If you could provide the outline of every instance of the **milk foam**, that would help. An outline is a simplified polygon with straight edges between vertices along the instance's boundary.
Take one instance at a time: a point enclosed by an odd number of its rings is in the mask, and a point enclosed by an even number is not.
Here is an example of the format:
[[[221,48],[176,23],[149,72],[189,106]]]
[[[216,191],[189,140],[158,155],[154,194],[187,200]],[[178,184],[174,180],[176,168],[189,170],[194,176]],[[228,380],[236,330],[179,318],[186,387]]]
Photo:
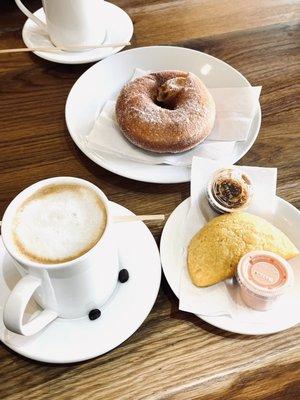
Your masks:
[[[65,262],[76,258],[90,250],[98,241],[101,237],[105,229],[106,223],[106,211],[103,203],[93,190],[84,186],[74,184],[66,185],[61,184],[57,185],[50,185],[38,191],[26,200],[18,210],[14,218],[12,232],[15,244],[20,253],[31,260],[47,264]]]

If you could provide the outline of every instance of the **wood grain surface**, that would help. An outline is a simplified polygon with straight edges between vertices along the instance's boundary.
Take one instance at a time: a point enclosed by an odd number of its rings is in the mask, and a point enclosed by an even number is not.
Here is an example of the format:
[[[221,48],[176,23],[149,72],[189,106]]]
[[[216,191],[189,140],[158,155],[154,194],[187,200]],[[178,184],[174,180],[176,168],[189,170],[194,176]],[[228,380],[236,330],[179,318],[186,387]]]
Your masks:
[[[300,327],[270,336],[249,337],[222,331],[207,324],[191,314],[178,311],[178,301],[163,278],[159,296],[150,315],[137,332],[120,347],[103,356],[87,362],[71,365],[47,365],[31,361],[21,357],[0,344],[0,399],[24,399],[127,399],[188,399],[211,400],[223,399],[238,400],[254,399],[291,400],[300,398]],[[299,16],[297,10],[300,1],[277,0],[222,0],[184,0],[164,1],[121,0],[113,2],[124,8],[132,17],[135,27],[133,45],[173,44],[200,50],[222,59],[241,71],[253,85],[261,85],[262,126],[257,142],[239,164],[278,167],[278,194],[296,206],[300,207],[299,114],[297,79],[299,75]],[[78,78],[90,65],[72,66],[55,64],[42,60],[31,54],[6,54],[0,60],[0,216],[16,194],[25,187],[43,178],[60,175],[77,176],[91,181],[102,188],[109,198],[140,214],[168,214],[189,195],[189,184],[161,185],[136,182],[117,176],[97,166],[78,150],[68,135],[64,118],[64,106],[68,92]],[[12,1],[2,1],[0,7],[0,30],[1,48],[22,47],[21,31],[25,18]],[[163,224],[150,223],[149,226],[158,242]],[[26,2],[33,11],[40,7],[40,1]]]

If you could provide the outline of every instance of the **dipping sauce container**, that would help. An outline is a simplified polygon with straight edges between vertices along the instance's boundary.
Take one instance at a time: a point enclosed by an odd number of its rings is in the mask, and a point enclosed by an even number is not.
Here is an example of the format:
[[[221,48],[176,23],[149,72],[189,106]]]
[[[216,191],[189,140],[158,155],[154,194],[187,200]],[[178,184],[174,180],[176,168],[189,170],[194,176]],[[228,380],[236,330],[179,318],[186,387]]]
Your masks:
[[[266,251],[252,251],[243,256],[238,264],[236,276],[240,287],[241,296],[246,305],[256,310],[262,311],[270,309],[281,296],[287,292],[289,288],[293,285],[294,277],[292,268],[286,260],[274,253]]]
[[[253,185],[249,177],[243,173],[242,168],[223,168],[215,172],[212,178],[207,185],[207,198],[210,205],[213,209],[219,213],[229,213],[243,210],[248,207],[252,197],[253,191]]]

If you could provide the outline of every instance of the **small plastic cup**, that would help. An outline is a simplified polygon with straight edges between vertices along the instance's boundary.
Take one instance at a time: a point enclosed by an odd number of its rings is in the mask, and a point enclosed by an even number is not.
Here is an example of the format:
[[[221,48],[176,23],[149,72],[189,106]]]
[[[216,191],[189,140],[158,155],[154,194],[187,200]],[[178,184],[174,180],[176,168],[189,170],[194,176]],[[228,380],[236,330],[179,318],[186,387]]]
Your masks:
[[[236,276],[238,282],[240,286],[240,293],[242,298],[246,305],[255,310],[264,311],[270,309],[288,290],[294,284],[294,278],[293,269],[285,259],[274,253],[267,251],[252,251],[243,256],[239,262],[237,269]]]
[[[241,169],[233,168],[224,168],[215,172],[212,178],[207,184],[206,193],[209,204],[215,211],[221,214],[224,213],[230,213],[244,210],[249,207],[253,193],[253,185],[250,179]],[[218,195],[218,188],[222,188],[224,193],[229,193],[227,201],[223,196]],[[236,198],[237,202],[235,203],[231,200],[234,198],[234,194],[230,190],[236,190]],[[221,186],[227,184],[227,188],[223,187]],[[228,186],[228,182],[230,182],[231,186]]]

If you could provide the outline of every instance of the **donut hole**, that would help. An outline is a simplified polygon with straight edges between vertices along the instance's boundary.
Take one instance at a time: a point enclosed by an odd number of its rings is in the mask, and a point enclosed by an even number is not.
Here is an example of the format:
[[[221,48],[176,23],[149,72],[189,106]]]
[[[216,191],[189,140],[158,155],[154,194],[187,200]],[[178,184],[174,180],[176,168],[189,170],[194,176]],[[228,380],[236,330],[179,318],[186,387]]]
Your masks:
[[[158,101],[160,100],[155,99],[154,103],[161,108],[170,110],[174,110],[176,108],[176,104],[175,106],[174,101],[172,102]]]
[[[176,98],[181,92],[184,88],[186,84],[186,77],[178,77],[170,79],[165,82],[158,88],[156,97],[155,104],[162,108],[172,110],[176,109]]]

